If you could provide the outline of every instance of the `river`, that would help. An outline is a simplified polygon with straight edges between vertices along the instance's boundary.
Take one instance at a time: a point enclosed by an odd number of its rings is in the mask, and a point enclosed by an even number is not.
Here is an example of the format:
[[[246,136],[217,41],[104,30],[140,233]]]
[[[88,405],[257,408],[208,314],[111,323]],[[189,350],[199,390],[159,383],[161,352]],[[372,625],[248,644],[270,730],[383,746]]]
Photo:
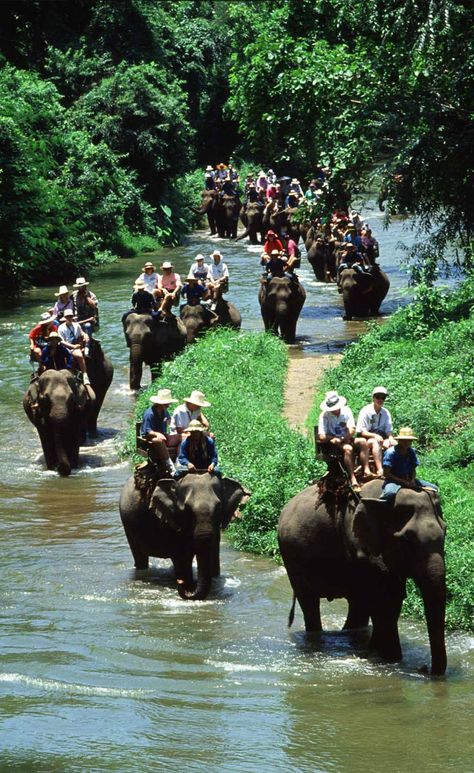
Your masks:
[[[30,291],[20,306],[0,313],[2,418],[0,436],[2,562],[1,566],[0,771],[210,771],[217,773],[251,773],[255,771],[365,773],[417,770],[421,773],[467,773],[472,770],[472,678],[474,670],[474,638],[459,633],[447,636],[449,666],[445,679],[421,677],[416,668],[430,659],[425,626],[405,619],[400,623],[404,662],[389,666],[367,657],[365,633],[353,641],[338,631],[346,615],[344,602],[322,605],[326,632],[317,643],[306,640],[299,611],[291,632],[285,627],[292,595],[283,569],[267,559],[237,552],[223,542],[222,577],[206,602],[186,603],[178,598],[167,562],[156,561],[148,579],[136,580],[117,508],[119,491],[130,470],[116,455],[116,433],[125,428],[134,401],[127,388],[127,350],[121,334],[120,317],[143,259],[123,260],[97,274],[92,285],[101,303],[101,341],[115,363],[115,377],[99,418],[100,432],[97,442],[81,450],[81,468],[66,480],[42,468],[38,437],[22,412],[21,399],[29,378],[26,334],[50,302],[59,282],[51,275],[51,287]],[[299,273],[309,295],[298,328],[296,355],[339,350],[365,328],[363,322],[343,323],[341,301],[334,287],[318,286],[305,259]],[[257,248],[213,240],[198,232],[181,248],[155,254],[158,264],[166,255],[183,275],[197,252],[208,254],[217,243],[231,272],[231,298],[241,310],[245,329],[263,329],[256,299],[259,272]],[[374,211],[368,215],[381,246],[381,261],[393,284],[381,312],[389,314],[406,299],[406,278],[399,273],[396,244],[403,235],[399,222],[382,232],[380,214]]]

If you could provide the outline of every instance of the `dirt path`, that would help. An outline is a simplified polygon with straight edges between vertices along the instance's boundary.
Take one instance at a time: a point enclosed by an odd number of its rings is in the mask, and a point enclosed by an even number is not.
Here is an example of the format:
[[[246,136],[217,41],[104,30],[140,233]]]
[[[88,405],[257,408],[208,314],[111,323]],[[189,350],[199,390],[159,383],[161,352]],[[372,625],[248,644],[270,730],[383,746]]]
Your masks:
[[[313,403],[315,391],[326,369],[335,365],[340,361],[342,355],[336,354],[326,355],[302,356],[290,355],[290,359],[286,382],[284,415],[291,427],[298,429],[306,435],[305,422]]]

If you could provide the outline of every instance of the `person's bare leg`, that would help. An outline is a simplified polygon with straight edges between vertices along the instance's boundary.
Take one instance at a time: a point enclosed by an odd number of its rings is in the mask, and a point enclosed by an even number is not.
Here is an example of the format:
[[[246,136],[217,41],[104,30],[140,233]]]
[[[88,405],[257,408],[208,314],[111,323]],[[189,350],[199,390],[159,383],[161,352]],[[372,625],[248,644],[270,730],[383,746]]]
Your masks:
[[[368,441],[371,448],[375,466],[376,474],[380,476],[383,476],[382,457],[381,448],[379,442],[374,438]]]
[[[369,465],[369,451],[367,441],[363,438],[357,438],[354,442],[358,452],[360,461],[363,468],[363,473],[365,477],[371,477],[371,471]]]
[[[344,464],[349,475],[351,484],[356,486],[358,483],[356,477],[355,479],[354,471],[353,452],[353,448],[351,444],[345,444],[343,447],[344,460]]]

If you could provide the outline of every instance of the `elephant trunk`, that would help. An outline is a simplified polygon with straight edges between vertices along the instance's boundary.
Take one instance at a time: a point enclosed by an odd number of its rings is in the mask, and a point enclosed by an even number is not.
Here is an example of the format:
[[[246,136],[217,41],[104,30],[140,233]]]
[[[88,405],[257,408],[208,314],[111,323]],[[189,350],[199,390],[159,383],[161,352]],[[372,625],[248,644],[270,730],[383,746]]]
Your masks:
[[[191,210],[194,214],[202,216],[207,213],[207,208],[201,206],[200,208],[192,207],[191,206]]]
[[[194,591],[187,590],[184,583],[178,580],[178,592],[182,599],[191,601],[204,600],[207,596],[210,590],[211,584],[211,556],[213,540],[207,539],[199,544],[196,551],[196,556],[198,571],[198,577],[196,587]]]
[[[65,445],[65,436],[68,429],[64,426],[55,426],[53,432],[55,455],[56,453],[57,469],[58,473],[62,476],[68,476],[71,472],[71,461]]]
[[[143,368],[143,347],[141,342],[134,341],[132,340],[130,347],[130,374],[129,381],[130,389],[136,390],[140,388]]]
[[[444,557],[439,553],[434,553],[428,559],[420,577],[415,577],[415,581],[420,589],[423,600],[431,651],[431,674],[436,675],[442,675],[446,672],[447,660],[445,642],[445,611],[446,601],[445,570]]]

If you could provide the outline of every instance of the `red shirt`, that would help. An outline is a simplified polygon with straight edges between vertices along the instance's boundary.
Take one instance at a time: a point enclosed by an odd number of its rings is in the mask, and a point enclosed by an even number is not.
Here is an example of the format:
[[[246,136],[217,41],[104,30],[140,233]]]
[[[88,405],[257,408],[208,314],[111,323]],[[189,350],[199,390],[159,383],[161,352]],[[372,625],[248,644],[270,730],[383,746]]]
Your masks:
[[[45,343],[45,337],[53,330],[57,330],[57,326],[51,321],[45,328],[45,332],[43,332],[43,325],[41,324],[36,325],[29,333],[29,339],[35,343],[39,342],[41,344]]]
[[[267,254],[271,254],[272,250],[276,250],[283,251],[283,246],[281,242],[277,237],[272,239],[267,239],[264,246],[263,251]]]

